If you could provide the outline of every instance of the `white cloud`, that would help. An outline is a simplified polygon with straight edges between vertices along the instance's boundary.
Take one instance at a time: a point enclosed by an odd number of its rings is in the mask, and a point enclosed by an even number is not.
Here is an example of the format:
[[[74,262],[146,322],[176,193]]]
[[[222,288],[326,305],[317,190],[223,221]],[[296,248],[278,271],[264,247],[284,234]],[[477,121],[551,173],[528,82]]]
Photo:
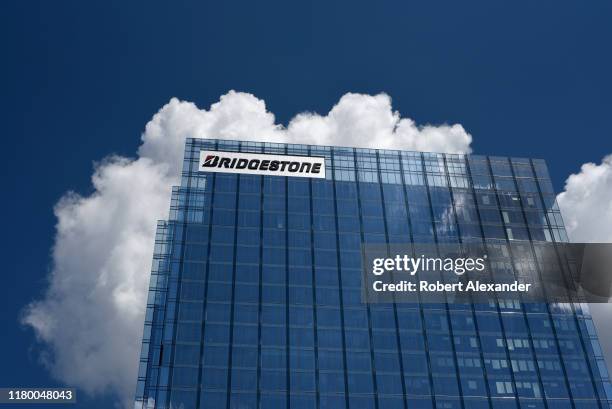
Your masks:
[[[167,175],[166,167],[143,157],[135,161],[123,158],[111,157],[97,166],[93,178],[95,193],[88,197],[82,197],[74,193],[67,193],[55,207],[57,222],[55,244],[52,254],[53,268],[49,279],[50,285],[44,298],[29,305],[25,311],[24,322],[33,327],[39,339],[47,344],[51,353],[47,364],[55,376],[70,385],[78,386],[93,394],[110,390],[123,396],[133,393],[136,368],[134,359],[138,357],[140,347],[138,338],[142,331],[138,322],[143,320],[146,274],[150,267],[152,252],[151,240],[155,230],[155,220],[165,214],[167,208],[168,187],[172,180]]]
[[[295,116],[286,127],[276,124],[274,115],[266,110],[265,103],[252,95],[230,91],[207,111],[198,109],[193,103],[180,101],[174,98],[155,115],[146,128],[139,154],[157,161],[176,165],[182,160],[184,140],[186,136],[201,138],[242,139],[261,141],[400,149],[456,153],[461,152],[470,152],[472,137],[460,124],[435,126],[429,125],[418,127],[411,118],[401,118],[398,112],[392,110],[391,99],[387,94],[370,95],[346,93],[325,117],[315,113],[302,113]]]
[[[390,97],[384,93],[373,96],[349,93],[344,95],[326,116],[308,113],[299,114],[292,120],[287,128],[287,138],[289,142],[329,145],[352,146],[444,152],[468,152],[472,138],[460,124],[450,125],[417,127],[414,121],[408,118],[401,118],[398,112],[392,110]]]
[[[390,97],[384,94],[375,95],[347,94],[324,116],[312,113],[302,113],[293,118],[286,127],[276,124],[274,115],[266,110],[265,102],[252,95],[230,91],[208,110],[200,109],[194,104],[173,98],[147,123],[136,159],[110,157],[97,165],[92,179],[95,192],[85,198],[69,191],[56,205],[57,227],[48,289],[44,296],[26,307],[21,321],[33,328],[44,349],[41,355],[54,376],[70,385],[80,387],[91,394],[114,393],[125,407],[131,407],[135,383],[156,220],[166,218],[171,185],[177,184],[183,156],[185,137],[258,140],[452,152],[469,152],[472,137],[460,125],[418,126],[392,109]]]
[[[604,157],[601,164],[589,163],[583,164],[579,173],[570,175],[566,181],[564,191],[557,196],[569,237],[572,242],[612,242],[612,154]],[[597,304],[590,304],[590,308],[606,358],[609,370],[612,374],[612,328],[609,324],[612,313],[612,303],[601,303]]]
[[[566,181],[564,191],[557,196],[568,234],[573,242],[612,242],[612,155],[608,155],[603,159],[601,164],[589,163],[583,164],[579,173],[570,175]]]

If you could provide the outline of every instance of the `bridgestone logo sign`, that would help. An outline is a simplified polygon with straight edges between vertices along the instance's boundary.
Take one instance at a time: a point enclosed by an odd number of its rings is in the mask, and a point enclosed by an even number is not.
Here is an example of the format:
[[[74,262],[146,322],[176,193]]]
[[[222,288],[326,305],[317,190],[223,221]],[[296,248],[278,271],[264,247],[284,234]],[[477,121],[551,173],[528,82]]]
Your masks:
[[[325,179],[325,165],[324,158],[320,157],[294,156],[230,152],[214,151],[201,151],[200,156],[199,171],[210,172],[232,173],[277,176],[283,176],[317,178]]]

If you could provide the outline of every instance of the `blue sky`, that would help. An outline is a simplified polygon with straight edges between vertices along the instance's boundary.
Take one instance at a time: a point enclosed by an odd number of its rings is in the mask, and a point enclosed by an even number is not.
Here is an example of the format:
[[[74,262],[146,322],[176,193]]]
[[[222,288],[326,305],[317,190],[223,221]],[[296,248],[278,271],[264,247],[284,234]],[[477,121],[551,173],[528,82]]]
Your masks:
[[[286,1],[232,2],[55,2],[41,1],[3,2],[0,6],[0,42],[3,48],[0,69],[3,159],[0,163],[6,196],[2,203],[5,224],[3,279],[0,297],[0,319],[5,325],[0,346],[0,386],[57,386],[39,361],[32,331],[21,328],[18,319],[21,309],[45,289],[54,234],[53,206],[66,190],[91,193],[92,162],[112,153],[134,156],[145,124],[157,110],[173,96],[207,107],[232,88],[261,97],[282,124],[302,110],[326,113],[345,92],[388,93],[393,99],[393,108],[420,123],[460,123],[474,136],[473,148],[476,153],[546,158],[557,191],[562,190],[564,180],[586,162],[597,162],[612,150],[609,120],[612,109],[612,52],[612,3],[606,1],[462,2],[308,2],[293,5]],[[79,407],[109,407],[112,399],[99,397],[94,403],[83,396]]]

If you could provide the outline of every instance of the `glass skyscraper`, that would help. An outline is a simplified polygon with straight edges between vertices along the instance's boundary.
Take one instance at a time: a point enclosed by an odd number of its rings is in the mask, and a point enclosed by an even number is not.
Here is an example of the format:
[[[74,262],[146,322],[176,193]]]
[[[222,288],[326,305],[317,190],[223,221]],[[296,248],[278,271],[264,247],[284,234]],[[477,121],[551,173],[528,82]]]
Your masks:
[[[135,408],[261,408],[450,409],[467,408],[602,409],[611,407],[608,375],[591,318],[584,304],[519,303],[510,299],[487,303],[411,303],[366,304],[361,301],[362,245],[372,243],[479,243],[509,250],[506,263],[515,270],[538,268],[535,258],[512,259],[512,245],[539,242],[565,243],[567,238],[545,163],[531,159],[215,140],[187,139],[180,186],[173,189],[168,221],[158,222],[136,398]],[[243,152],[325,158],[325,178],[202,172],[200,151]]]

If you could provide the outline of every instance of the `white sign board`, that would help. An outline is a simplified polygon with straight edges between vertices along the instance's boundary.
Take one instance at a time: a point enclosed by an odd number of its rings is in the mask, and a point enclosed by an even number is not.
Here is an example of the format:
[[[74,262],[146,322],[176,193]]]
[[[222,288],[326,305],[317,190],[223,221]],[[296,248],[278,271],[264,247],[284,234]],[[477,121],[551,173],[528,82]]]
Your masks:
[[[277,176],[282,176],[316,178],[325,179],[325,159],[321,157],[295,156],[252,153],[247,153],[216,151],[200,151],[199,171],[206,172],[232,173]]]

